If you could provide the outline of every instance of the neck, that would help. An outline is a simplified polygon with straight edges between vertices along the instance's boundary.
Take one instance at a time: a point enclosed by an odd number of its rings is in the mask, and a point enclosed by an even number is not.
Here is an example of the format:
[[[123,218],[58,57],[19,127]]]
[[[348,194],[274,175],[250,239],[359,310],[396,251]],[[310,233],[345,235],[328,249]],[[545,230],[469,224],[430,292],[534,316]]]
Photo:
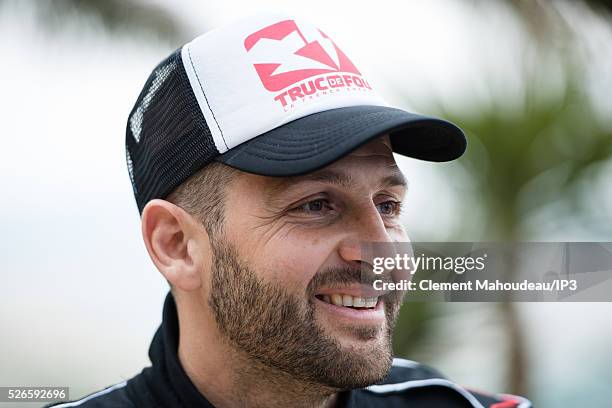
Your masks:
[[[256,408],[261,407],[273,408],[278,407],[314,408],[335,407],[337,402],[337,390],[318,384],[306,383],[297,380],[275,369],[263,365],[233,347],[219,332],[213,317],[202,307],[195,302],[183,302],[179,305],[177,300],[179,320],[179,336],[178,357],[187,375],[201,394],[203,394],[216,408],[225,408],[239,406]]]

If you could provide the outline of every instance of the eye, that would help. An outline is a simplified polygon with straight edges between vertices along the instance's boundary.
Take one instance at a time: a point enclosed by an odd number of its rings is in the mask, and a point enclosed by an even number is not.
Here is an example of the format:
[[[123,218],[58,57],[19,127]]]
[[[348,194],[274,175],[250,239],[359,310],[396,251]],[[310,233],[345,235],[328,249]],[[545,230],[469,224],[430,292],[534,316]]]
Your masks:
[[[324,211],[331,210],[332,208],[328,200],[324,199],[317,199],[304,203],[295,209],[300,212],[311,213],[319,213]]]
[[[391,216],[399,214],[400,210],[401,203],[397,201],[393,201],[389,200],[391,201],[386,201],[378,204],[377,207],[380,214],[386,216]]]

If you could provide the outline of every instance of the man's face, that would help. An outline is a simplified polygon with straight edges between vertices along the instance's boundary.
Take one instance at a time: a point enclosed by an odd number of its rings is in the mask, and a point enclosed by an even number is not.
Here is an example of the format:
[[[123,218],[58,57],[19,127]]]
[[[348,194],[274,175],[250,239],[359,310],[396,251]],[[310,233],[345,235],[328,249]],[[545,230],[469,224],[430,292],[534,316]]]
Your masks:
[[[388,371],[391,360],[391,333],[401,300],[391,294],[378,297],[370,285],[360,283],[361,271],[364,261],[360,249],[361,242],[402,241],[408,239],[399,220],[399,204],[403,198],[406,186],[393,158],[388,137],[381,137],[365,145],[338,161],[316,172],[293,178],[273,178],[241,173],[231,184],[225,205],[225,223],[222,234],[212,238],[213,260],[209,301],[219,328],[234,347],[248,355],[252,360],[300,380],[340,389],[363,387],[382,379]]]

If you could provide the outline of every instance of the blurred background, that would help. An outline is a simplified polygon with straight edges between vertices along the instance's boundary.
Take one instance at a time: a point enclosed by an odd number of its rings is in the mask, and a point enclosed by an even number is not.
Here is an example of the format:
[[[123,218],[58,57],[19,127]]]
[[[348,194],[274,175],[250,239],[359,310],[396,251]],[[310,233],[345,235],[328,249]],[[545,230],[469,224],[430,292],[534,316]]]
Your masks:
[[[453,120],[467,132],[470,144],[467,154],[455,163],[435,164],[397,157],[411,184],[404,217],[412,241],[612,241],[612,1],[521,1],[483,0],[377,1],[373,3],[315,1],[301,2],[228,0],[223,2],[110,0],[0,1],[0,136],[1,234],[0,385],[41,385],[70,386],[72,399],[131,377],[149,364],[147,350],[158,323],[167,285],[152,265],[140,237],[139,220],[125,164],[124,138],[127,116],[149,73],[162,58],[200,33],[256,11],[281,9],[308,19],[330,34],[387,100],[400,107]],[[525,394],[539,407],[610,406],[609,390],[612,384],[612,303],[427,303],[408,303],[403,308],[394,344],[396,354],[435,366],[454,380],[471,388]]]

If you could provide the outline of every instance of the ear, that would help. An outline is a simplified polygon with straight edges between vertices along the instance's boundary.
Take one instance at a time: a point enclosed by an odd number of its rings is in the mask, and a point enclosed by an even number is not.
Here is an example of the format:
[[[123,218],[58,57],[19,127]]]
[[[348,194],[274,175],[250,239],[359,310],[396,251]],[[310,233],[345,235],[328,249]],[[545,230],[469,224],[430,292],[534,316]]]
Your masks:
[[[142,214],[142,232],[144,241],[149,254],[156,267],[175,289],[186,291],[193,291],[200,288],[202,284],[202,273],[205,265],[205,261],[209,247],[208,236],[205,230],[195,218],[181,208],[167,201],[159,199],[154,199],[147,203]]]

